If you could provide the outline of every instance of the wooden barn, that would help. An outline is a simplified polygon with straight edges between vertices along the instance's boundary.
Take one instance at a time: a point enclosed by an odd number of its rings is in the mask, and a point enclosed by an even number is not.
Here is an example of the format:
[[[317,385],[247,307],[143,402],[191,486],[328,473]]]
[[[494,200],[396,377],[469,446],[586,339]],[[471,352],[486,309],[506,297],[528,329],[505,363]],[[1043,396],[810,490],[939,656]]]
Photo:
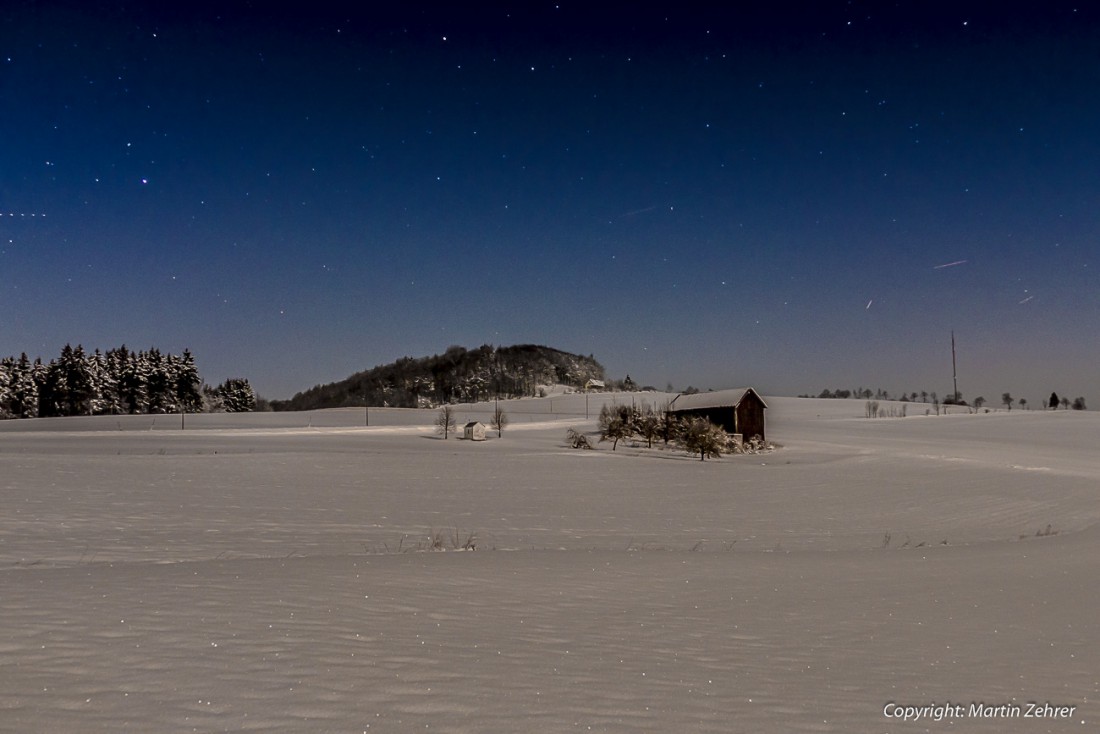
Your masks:
[[[675,417],[694,416],[705,417],[731,434],[740,434],[746,442],[758,434],[762,439],[766,438],[765,425],[765,412],[768,406],[753,388],[748,387],[693,394],[680,394],[669,403],[668,412]]]
[[[471,421],[464,425],[464,438],[468,440],[478,441],[482,441],[486,440],[486,428],[484,424],[479,421]]]

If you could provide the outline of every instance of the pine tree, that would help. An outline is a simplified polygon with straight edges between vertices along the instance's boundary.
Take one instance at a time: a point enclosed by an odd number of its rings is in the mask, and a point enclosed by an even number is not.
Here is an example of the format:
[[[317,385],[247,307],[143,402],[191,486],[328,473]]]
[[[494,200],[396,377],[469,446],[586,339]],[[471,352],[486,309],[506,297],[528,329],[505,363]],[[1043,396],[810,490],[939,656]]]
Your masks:
[[[174,392],[169,367],[164,356],[158,348],[151,348],[147,354],[148,372],[147,388],[148,400],[147,412],[154,414],[172,412]]]
[[[39,407],[38,386],[35,380],[34,367],[24,351],[16,363],[10,385],[11,395],[11,412],[13,417],[20,418],[30,418],[37,417],[39,413]]]
[[[230,378],[217,388],[226,412],[250,412],[255,409],[256,401],[255,394],[248,380],[240,378]]]
[[[62,350],[58,365],[61,372],[64,388],[62,404],[64,414],[70,416],[90,414],[93,395],[92,377],[89,368],[88,358],[80,344],[74,349],[67,343]]]
[[[116,387],[106,356],[97,349],[87,357],[87,367],[90,378],[91,392],[89,403],[89,413],[93,415],[101,415],[113,412],[109,408],[112,397],[111,393],[115,391]]]
[[[119,390],[122,406],[128,414],[138,414],[147,412],[148,402],[148,377],[149,367],[144,355],[130,351],[123,345],[119,350],[119,364],[120,368],[119,385]]]
[[[119,359],[118,350],[111,350],[102,355],[96,350],[96,361],[99,365],[97,378],[98,384],[99,414],[116,415],[123,412],[122,401],[120,393],[120,382],[121,370]]]
[[[11,410],[12,396],[11,384],[14,377],[14,359],[10,358],[4,358],[0,363],[0,419],[13,418]]]
[[[185,349],[179,362],[175,380],[176,401],[180,410],[190,413],[200,412],[203,404],[201,388],[202,384],[193,356],[189,350]]]
[[[30,377],[33,384],[36,397],[34,415],[28,417],[45,417],[53,414],[50,402],[50,393],[52,389],[50,385],[49,369],[47,365],[43,364],[40,358],[36,358],[30,369]],[[44,399],[44,389],[47,393]]]
[[[52,360],[46,365],[42,365],[40,360],[36,360],[35,378],[38,382],[39,404],[39,417],[55,417],[65,415],[67,396],[68,391],[64,379],[64,371],[57,360]]]

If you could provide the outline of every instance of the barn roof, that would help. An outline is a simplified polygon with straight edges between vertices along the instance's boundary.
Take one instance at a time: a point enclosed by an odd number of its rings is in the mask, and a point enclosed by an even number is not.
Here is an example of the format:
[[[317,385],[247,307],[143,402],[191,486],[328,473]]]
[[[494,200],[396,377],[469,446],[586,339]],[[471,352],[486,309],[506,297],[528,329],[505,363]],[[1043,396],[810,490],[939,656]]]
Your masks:
[[[703,392],[692,394],[679,394],[670,402],[668,410],[672,412],[687,410],[696,410],[709,408],[730,407],[737,407],[745,396],[750,393],[754,394],[767,409],[766,403],[752,387],[744,387],[708,392]]]

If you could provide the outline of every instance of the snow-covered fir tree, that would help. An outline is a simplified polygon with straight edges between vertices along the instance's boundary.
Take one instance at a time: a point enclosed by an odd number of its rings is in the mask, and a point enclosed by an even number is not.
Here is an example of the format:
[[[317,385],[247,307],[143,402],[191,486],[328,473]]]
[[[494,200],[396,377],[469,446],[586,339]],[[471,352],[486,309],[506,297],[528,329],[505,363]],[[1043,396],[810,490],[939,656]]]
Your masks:
[[[220,396],[224,412],[252,412],[256,406],[256,398],[252,387],[247,379],[239,378],[232,378],[227,380],[215,390]]]
[[[13,417],[10,410],[12,400],[11,383],[14,373],[14,359],[9,357],[0,360],[0,419]]]
[[[195,364],[193,354],[186,348],[182,354],[176,370],[175,381],[175,395],[178,408],[183,411],[190,413],[201,411],[203,402],[201,389],[202,381]]]
[[[85,415],[192,412],[202,412],[204,408],[203,384],[190,349],[177,356],[152,347],[149,351],[133,352],[124,345],[104,353],[98,349],[89,354],[79,345],[66,344],[59,357],[44,364],[40,357],[32,363],[24,352],[18,360],[11,357],[0,358],[0,418],[19,418]],[[218,403],[226,402],[229,409],[240,411],[255,409],[256,397],[247,380],[237,379],[219,387]]]

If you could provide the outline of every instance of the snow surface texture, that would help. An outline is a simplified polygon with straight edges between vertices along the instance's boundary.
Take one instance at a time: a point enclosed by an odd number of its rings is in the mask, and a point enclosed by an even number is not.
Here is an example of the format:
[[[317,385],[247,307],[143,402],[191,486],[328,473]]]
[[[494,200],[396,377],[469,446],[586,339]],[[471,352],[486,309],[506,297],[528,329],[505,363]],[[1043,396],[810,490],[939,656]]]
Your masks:
[[[8,421],[0,428],[0,731],[531,732],[917,732],[1094,731],[1100,718],[1100,628],[1097,623],[1100,413],[1021,411],[935,416],[865,419],[863,402],[769,398],[769,438],[782,446],[774,452],[702,462],[679,451],[599,444],[594,452],[567,449],[565,428],[591,429],[603,400],[662,402],[668,395],[590,396],[587,422],[583,394],[501,403],[512,419],[502,438],[479,443],[436,437],[433,411],[370,410],[371,427],[362,409],[286,414],[188,416],[184,432],[176,416]],[[884,716],[885,704],[1019,704],[1031,701],[1076,707],[1070,719],[999,718],[906,722]],[[458,418],[487,420],[493,404],[458,407]],[[471,539],[477,552],[453,552]]]

